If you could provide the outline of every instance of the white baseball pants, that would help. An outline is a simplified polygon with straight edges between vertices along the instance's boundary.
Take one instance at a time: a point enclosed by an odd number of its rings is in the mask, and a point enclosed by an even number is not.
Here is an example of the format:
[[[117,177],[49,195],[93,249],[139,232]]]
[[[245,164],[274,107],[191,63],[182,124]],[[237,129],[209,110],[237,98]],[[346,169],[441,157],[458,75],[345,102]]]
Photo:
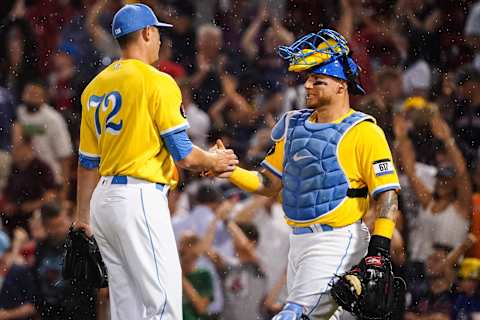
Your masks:
[[[182,304],[181,269],[175,240],[171,224],[166,194],[166,190],[160,190],[156,184],[129,177],[127,184],[117,184],[112,177],[101,177],[91,199],[91,223],[92,229],[108,271],[111,315],[111,320],[177,320],[182,319]]]
[[[347,271],[354,265],[358,264],[366,253],[370,236],[367,226],[360,221],[346,227],[338,228],[328,231],[290,235],[290,247],[288,261],[287,278],[288,302],[296,303],[303,306],[306,314],[313,320],[326,319],[348,319],[350,315],[345,312],[336,312],[338,306],[330,295],[330,286],[334,279],[334,275],[339,275]]]

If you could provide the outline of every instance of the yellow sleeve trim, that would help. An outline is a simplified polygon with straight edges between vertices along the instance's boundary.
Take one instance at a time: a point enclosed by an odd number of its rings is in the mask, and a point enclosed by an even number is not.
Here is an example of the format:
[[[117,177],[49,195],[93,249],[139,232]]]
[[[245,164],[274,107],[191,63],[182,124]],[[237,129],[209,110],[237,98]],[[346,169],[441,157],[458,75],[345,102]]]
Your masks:
[[[395,228],[395,223],[393,220],[386,218],[379,218],[375,221],[373,234],[385,237],[389,239],[392,239]]]
[[[255,192],[260,188],[261,184],[260,178],[256,172],[247,170],[239,167],[236,167],[233,171],[229,178],[229,181],[237,186],[242,189],[249,192]]]

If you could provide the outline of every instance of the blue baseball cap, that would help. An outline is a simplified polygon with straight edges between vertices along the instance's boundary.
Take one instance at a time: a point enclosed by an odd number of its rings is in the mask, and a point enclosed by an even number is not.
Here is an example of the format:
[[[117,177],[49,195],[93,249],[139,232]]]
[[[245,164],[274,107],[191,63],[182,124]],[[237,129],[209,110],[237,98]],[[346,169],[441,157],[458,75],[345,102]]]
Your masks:
[[[144,4],[137,3],[135,4],[129,4],[124,6],[120,9],[117,12],[114,16],[112,24],[112,36],[116,39],[132,32],[145,28],[149,26],[164,27],[173,27],[173,25],[167,23],[159,22],[152,9]]]
[[[316,74],[321,74],[330,76],[344,80],[349,82],[348,76],[345,72],[345,69],[341,60],[339,60],[343,58],[339,57],[332,60],[330,60],[325,63],[311,69],[309,72]],[[360,70],[358,66],[352,58],[347,57],[347,62],[352,73],[355,77],[359,74]],[[355,81],[353,88],[350,88],[353,94],[365,95],[365,91],[359,82]]]

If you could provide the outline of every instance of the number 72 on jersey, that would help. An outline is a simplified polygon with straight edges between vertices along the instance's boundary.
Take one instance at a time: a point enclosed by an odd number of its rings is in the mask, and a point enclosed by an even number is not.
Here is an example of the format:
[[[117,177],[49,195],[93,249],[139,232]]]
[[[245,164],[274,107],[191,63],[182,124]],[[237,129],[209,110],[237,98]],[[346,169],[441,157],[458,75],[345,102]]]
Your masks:
[[[88,109],[95,108],[94,118],[94,122],[97,136],[101,136],[102,132],[107,132],[114,135],[118,135],[123,127],[123,120],[115,122],[115,118],[119,112],[121,108],[122,104],[122,97],[118,91],[113,91],[108,93],[101,96],[93,95],[89,97],[88,102]],[[102,118],[105,118],[105,124],[101,125],[100,112],[102,112]]]

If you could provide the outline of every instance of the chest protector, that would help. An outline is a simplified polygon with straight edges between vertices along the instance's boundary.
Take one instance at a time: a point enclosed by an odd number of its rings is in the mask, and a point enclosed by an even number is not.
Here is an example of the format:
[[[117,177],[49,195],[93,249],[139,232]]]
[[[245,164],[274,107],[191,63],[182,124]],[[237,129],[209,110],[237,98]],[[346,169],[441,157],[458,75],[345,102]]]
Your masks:
[[[283,185],[283,208],[286,215],[290,220],[298,222],[306,222],[316,219],[333,211],[348,197],[366,197],[368,193],[367,188],[357,189],[349,188],[349,182],[338,160],[338,146],[345,134],[358,123],[368,120],[375,122],[374,118],[360,112],[355,112],[344,119],[340,123],[330,124],[313,123],[307,120],[314,110],[306,110],[289,112],[282,118],[272,131],[272,139],[278,140],[285,136],[284,164],[282,177]]]

